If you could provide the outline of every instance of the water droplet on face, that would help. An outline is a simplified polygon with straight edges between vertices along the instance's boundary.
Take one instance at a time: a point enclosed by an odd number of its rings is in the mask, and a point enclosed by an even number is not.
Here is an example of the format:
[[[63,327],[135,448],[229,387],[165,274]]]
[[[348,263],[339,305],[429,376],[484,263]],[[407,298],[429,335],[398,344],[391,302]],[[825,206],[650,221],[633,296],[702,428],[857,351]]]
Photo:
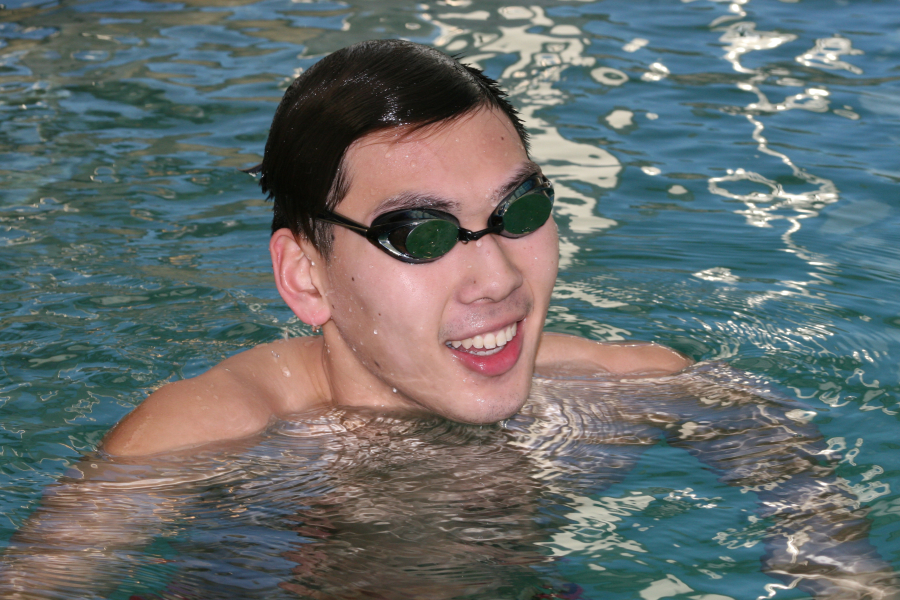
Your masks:
[[[271,352],[273,356],[273,357],[278,358],[281,356],[273,350]]]
[[[284,367],[283,366],[282,371],[283,375],[286,377],[290,377],[291,375],[291,374],[288,368]]]
[[[393,393],[397,393],[397,389],[396,388],[392,388]]]
[[[376,335],[378,334],[377,330],[373,330],[373,334]]]
[[[476,243],[476,247],[479,247],[479,249],[482,245],[482,240],[477,240]]]

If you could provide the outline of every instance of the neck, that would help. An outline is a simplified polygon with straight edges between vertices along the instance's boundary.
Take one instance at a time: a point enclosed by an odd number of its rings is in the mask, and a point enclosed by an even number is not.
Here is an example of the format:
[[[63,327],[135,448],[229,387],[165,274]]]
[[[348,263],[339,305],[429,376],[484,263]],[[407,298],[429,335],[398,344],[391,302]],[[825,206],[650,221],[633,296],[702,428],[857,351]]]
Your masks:
[[[332,406],[350,406],[370,408],[375,410],[396,411],[428,412],[407,396],[377,376],[378,365],[367,365],[356,351],[347,344],[340,331],[333,321],[329,321],[322,326],[324,342],[322,348],[322,363],[330,392],[329,396]]]

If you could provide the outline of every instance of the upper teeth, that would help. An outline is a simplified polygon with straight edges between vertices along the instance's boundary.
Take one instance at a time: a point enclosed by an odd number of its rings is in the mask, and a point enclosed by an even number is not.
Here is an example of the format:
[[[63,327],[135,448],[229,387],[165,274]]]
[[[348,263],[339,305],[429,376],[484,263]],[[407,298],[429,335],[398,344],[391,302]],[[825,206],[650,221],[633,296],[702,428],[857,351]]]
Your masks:
[[[498,331],[472,337],[457,341],[451,341],[447,343],[454,348],[462,347],[467,350],[473,347],[477,349],[491,349],[504,346],[509,341],[516,335],[517,327],[517,323],[513,324]]]

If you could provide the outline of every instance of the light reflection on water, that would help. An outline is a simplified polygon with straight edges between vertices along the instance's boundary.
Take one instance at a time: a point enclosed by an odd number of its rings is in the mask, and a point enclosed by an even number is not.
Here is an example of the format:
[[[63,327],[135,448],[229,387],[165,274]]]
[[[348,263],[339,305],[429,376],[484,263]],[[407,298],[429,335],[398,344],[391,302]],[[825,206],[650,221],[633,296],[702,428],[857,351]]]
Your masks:
[[[271,285],[265,247],[269,210],[248,178],[235,170],[258,161],[275,104],[289,81],[327,52],[364,38],[402,36],[462,54],[502,81],[532,130],[534,155],[557,185],[563,266],[548,327],[607,340],[638,338],[669,344],[700,360],[720,359],[768,378],[778,389],[814,407],[826,445],[846,454],[837,472],[851,492],[872,506],[873,539],[886,559],[900,568],[896,543],[898,469],[894,455],[900,327],[896,290],[900,261],[896,248],[897,38],[890,6],[868,1],[851,6],[752,0],[731,3],[698,1],[644,6],[631,2],[557,2],[519,6],[459,0],[432,4],[253,2],[8,3],[0,13],[0,244],[7,248],[0,256],[0,425],[3,540],[36,509],[43,488],[97,443],[107,428],[164,381],[195,375],[240,349],[282,336],[309,333],[282,305]],[[719,581],[720,554],[766,531],[738,520],[737,512],[756,510],[756,502],[704,476],[696,462],[655,446],[603,493],[538,495],[540,507],[567,507],[534,541],[528,552],[568,556],[551,567],[509,566],[512,582],[540,573],[533,585],[611,585],[602,573],[617,572],[626,591],[654,589],[690,594],[682,588],[757,577],[758,545]],[[667,494],[680,503],[725,495],[734,510],[685,508],[684,527],[671,529],[687,559],[677,568],[658,562],[639,576],[648,556],[672,551],[660,542],[661,526],[641,532]],[[233,546],[232,534],[254,539],[253,519],[279,506],[245,491],[238,513],[199,508],[197,538]],[[249,453],[232,459],[242,484],[264,494],[269,456]],[[153,567],[137,552],[124,562],[163,585],[171,576],[164,535],[145,554],[160,559]],[[212,495],[235,489],[231,473],[205,482]],[[294,474],[279,481],[287,498],[310,483]],[[753,579],[754,593],[791,597],[791,590],[762,589],[774,580]],[[245,532],[216,530],[236,514],[246,515]],[[296,530],[270,544],[295,553]],[[615,560],[596,558],[606,542],[620,551]],[[288,572],[298,562],[281,557]]]
[[[532,402],[516,417],[498,426],[465,426],[436,418],[414,419],[341,409],[312,411],[273,425],[265,434],[239,444],[181,456],[109,462],[95,456],[84,461],[56,486],[12,541],[5,564],[26,597],[56,586],[73,594],[85,588],[100,596],[158,598],[308,597],[315,598],[598,597],[629,597],[658,587],[660,570],[683,592],[718,590],[706,581],[739,577],[761,591],[772,582],[756,573],[763,545],[768,568],[798,576],[814,572],[805,562],[825,553],[833,565],[866,562],[867,545],[853,539],[864,526],[857,501],[882,495],[875,484],[852,487],[809,458],[855,461],[860,451],[842,439],[823,440],[808,422],[816,412],[772,396],[763,386],[721,365],[702,365],[682,375],[655,380],[537,379]],[[622,485],[661,436],[679,452],[654,455],[653,477]],[[702,490],[682,486],[682,471],[702,464],[715,471],[721,482],[701,482]],[[750,510],[736,510],[735,499],[752,490],[764,502]],[[880,575],[858,581],[878,587],[891,577]],[[715,553],[696,564],[698,544]],[[689,541],[698,528],[711,536]],[[693,550],[680,556],[685,537]],[[128,575],[134,568],[146,572],[141,578]],[[586,564],[592,576],[575,575]]]

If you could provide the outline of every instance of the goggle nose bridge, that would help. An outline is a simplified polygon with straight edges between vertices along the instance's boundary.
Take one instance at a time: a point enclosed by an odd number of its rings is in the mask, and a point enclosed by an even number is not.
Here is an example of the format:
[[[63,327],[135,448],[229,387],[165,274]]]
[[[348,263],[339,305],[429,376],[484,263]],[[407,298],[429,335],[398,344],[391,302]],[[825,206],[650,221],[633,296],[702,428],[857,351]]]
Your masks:
[[[462,228],[459,228],[458,240],[463,243],[467,243],[471,241],[476,241],[488,234],[497,233],[501,232],[503,228],[502,220],[501,222],[479,231],[473,231]]]

